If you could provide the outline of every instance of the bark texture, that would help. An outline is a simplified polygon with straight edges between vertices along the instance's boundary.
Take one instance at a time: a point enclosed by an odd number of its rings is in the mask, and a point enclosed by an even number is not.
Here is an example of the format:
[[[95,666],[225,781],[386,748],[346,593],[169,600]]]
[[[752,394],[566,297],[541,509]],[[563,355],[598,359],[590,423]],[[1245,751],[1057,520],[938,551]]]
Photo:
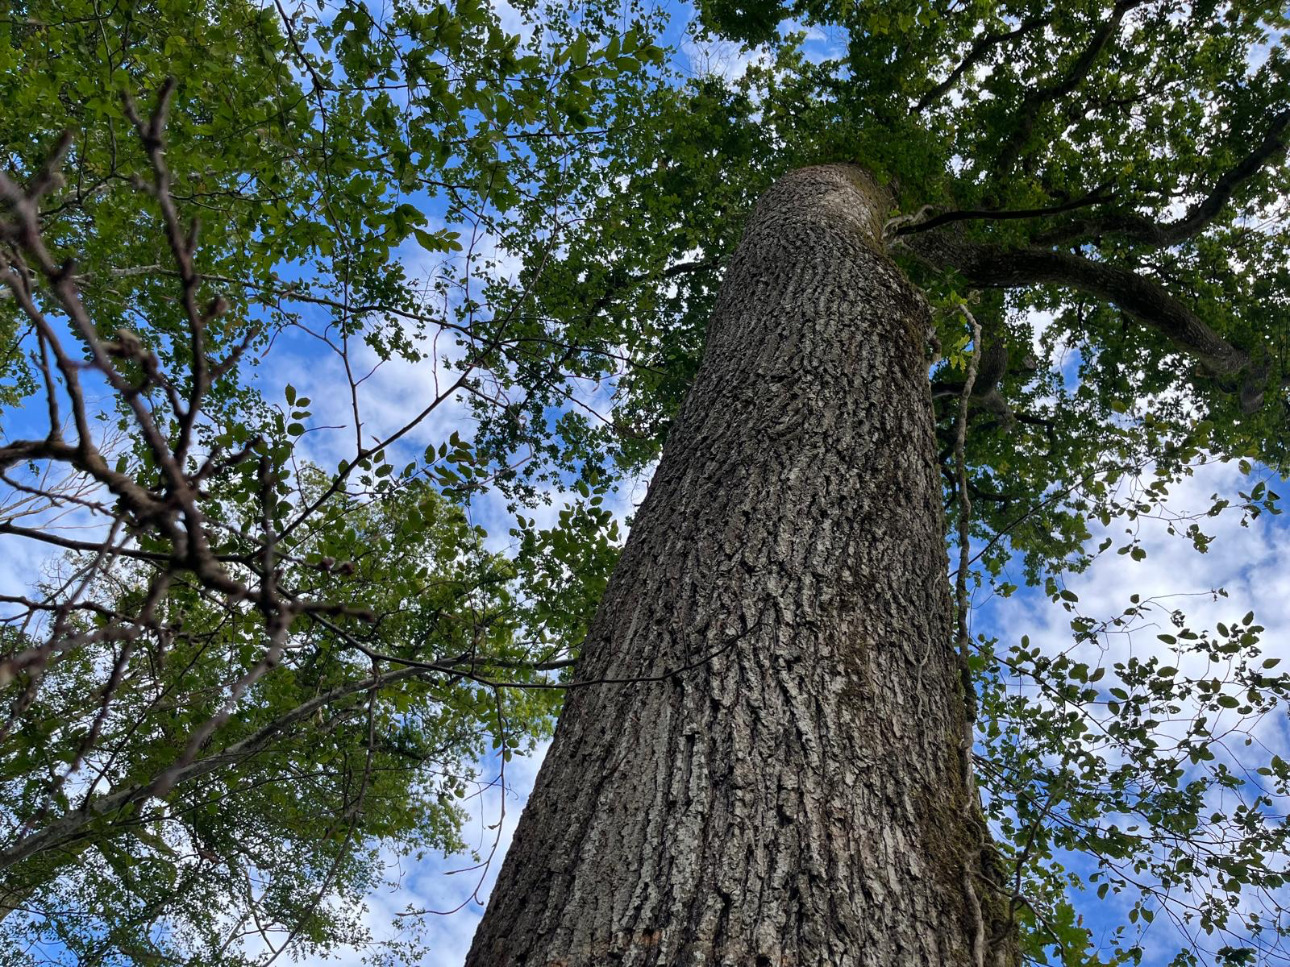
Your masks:
[[[977,930],[996,931],[989,896],[968,897],[964,878],[980,880],[980,837],[967,809],[960,748],[965,716],[954,647],[925,350],[928,315],[923,299],[882,251],[883,195],[859,168],[828,165],[785,176],[758,204],[730,268],[711,326],[703,364],[639,514],[581,657],[576,680],[659,678],[573,688],[467,962],[470,967],[581,967],[585,965],[886,967],[973,964]]]

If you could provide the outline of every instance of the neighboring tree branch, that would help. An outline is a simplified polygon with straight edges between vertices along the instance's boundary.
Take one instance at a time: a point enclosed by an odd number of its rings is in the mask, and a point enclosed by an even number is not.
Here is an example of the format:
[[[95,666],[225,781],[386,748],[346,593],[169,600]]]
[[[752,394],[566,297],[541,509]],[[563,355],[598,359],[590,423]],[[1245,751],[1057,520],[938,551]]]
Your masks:
[[[171,787],[232,766],[268,748],[271,742],[291,728],[309,720],[318,710],[355,693],[381,688],[399,681],[425,676],[427,671],[420,668],[405,668],[397,671],[348,682],[305,702],[262,727],[247,737],[223,749],[184,764],[169,777]],[[65,814],[39,831],[21,839],[8,848],[0,851],[0,870],[9,867],[30,856],[75,843],[88,825],[131,804],[145,801],[154,795],[154,782],[146,782],[127,786],[88,800],[78,809]]]

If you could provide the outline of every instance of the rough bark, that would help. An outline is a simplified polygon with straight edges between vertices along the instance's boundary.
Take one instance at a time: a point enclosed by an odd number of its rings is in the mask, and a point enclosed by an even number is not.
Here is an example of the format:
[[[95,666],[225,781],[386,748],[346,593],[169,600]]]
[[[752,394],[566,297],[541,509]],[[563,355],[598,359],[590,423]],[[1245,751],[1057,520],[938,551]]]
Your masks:
[[[998,904],[987,887],[966,891],[964,879],[982,884],[979,827],[968,809],[960,743],[965,713],[955,654],[925,349],[928,315],[924,302],[882,250],[883,195],[860,169],[829,165],[784,177],[758,204],[727,276],[711,325],[703,362],[586,643],[576,680],[664,678],[573,689],[467,961],[470,967],[789,965],[864,967],[973,964],[977,931],[998,932]]]

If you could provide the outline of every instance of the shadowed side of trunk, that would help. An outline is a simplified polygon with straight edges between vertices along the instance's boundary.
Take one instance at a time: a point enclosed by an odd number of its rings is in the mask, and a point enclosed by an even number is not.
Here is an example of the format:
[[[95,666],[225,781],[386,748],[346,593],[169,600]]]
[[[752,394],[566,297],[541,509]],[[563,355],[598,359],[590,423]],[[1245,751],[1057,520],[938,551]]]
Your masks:
[[[665,680],[573,688],[467,962],[472,967],[623,965],[797,965],[851,967],[970,964],[979,921],[962,885],[979,867],[979,837],[966,811],[960,749],[964,713],[954,650],[929,391],[924,359],[927,307],[882,249],[883,197],[867,174],[850,166],[827,166],[788,174],[760,200],[729,270],[709,331],[705,357],[584,647],[577,681],[665,676]]]

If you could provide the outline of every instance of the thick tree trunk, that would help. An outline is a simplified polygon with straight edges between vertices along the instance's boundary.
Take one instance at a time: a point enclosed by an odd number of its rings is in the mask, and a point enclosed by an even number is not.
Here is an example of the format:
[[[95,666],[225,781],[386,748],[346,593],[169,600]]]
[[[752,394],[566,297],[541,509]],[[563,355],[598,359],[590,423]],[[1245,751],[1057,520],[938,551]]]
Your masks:
[[[710,329],[703,366],[674,430],[590,634],[576,676],[579,681],[647,679],[573,688],[467,962],[472,967],[779,965],[874,967],[974,964],[998,925],[981,874],[981,837],[967,804],[961,749],[965,711],[953,642],[939,482],[924,350],[929,319],[923,299],[888,258],[882,246],[883,196],[865,173],[848,165],[803,169],[784,178],[759,202],[729,271]]]

